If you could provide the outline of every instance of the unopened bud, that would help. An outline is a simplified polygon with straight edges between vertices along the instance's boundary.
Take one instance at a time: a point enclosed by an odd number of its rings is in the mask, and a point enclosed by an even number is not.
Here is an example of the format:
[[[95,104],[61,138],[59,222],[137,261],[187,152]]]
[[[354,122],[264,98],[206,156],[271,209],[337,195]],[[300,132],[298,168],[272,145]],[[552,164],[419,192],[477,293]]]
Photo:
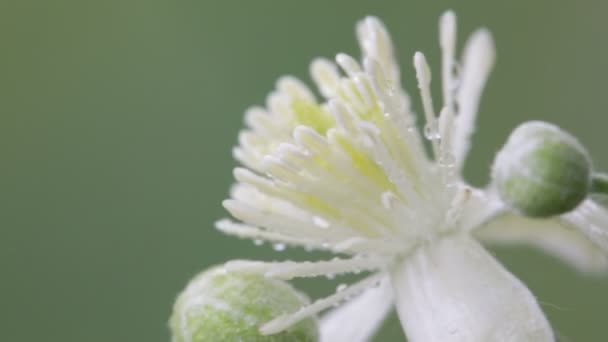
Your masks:
[[[590,159],[585,149],[575,137],[563,131],[558,127],[545,122],[532,121],[521,124],[511,134],[506,143],[496,156],[492,170],[492,181],[503,201],[522,214],[531,217],[547,217],[568,212],[578,206],[587,196],[590,189],[592,168]]]
[[[266,336],[259,333],[259,327],[274,318],[287,312],[293,312],[308,303],[308,299],[284,281],[266,278],[262,275],[227,272],[220,266],[206,271],[195,277],[177,299],[169,323],[172,333],[172,342],[199,342],[222,341],[265,342],[291,341],[298,342],[309,342],[318,340],[317,321],[313,318],[309,318],[280,333]]]

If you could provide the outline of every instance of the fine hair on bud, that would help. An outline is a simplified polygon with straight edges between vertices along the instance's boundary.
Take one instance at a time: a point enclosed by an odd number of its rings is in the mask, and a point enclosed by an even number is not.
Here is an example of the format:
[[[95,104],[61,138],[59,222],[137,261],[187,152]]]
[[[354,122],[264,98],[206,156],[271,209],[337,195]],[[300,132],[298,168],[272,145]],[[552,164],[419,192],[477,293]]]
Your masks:
[[[498,192],[502,200],[518,212],[528,217],[548,217],[565,213],[570,211],[579,205],[587,196],[590,190],[592,167],[590,159],[586,150],[576,138],[552,124],[540,121],[530,121],[522,124],[513,131],[505,144],[496,156],[492,169],[492,184]]]
[[[292,312],[309,303],[308,298],[284,281],[267,278],[262,275],[237,272],[227,272],[220,266],[216,266],[196,276],[179,295],[175,303],[169,323],[172,334],[172,342],[201,342],[224,341],[261,342],[312,342],[318,340],[318,328],[316,318],[310,317],[284,331],[271,335],[264,335],[258,330],[261,325],[282,314]]]

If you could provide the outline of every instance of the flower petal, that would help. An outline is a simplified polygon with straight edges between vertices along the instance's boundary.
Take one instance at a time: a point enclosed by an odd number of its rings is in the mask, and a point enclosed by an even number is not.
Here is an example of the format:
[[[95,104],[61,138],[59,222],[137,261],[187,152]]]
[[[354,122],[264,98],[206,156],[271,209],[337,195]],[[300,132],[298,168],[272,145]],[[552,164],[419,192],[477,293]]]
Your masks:
[[[503,214],[495,218],[476,232],[477,237],[490,244],[507,245],[519,244],[538,248],[560,259],[576,269],[584,272],[597,273],[608,271],[608,248],[601,248],[602,232],[601,225],[593,225],[594,220],[603,220],[600,216],[604,214],[603,235],[604,243],[606,243],[606,235],[608,224],[608,216],[606,210],[589,201],[571,213],[563,216],[546,219],[533,219],[510,213]]]
[[[368,341],[375,333],[381,325],[392,306],[392,291],[388,277],[381,281],[380,286],[369,289],[354,299],[335,309],[325,314],[321,320],[320,333],[320,342],[361,342]]]
[[[568,214],[562,215],[562,219],[567,222],[576,227],[580,232],[584,234],[608,255],[608,209],[595,201],[590,199],[586,200],[576,209]]]
[[[501,265],[476,241],[466,235],[455,235],[422,247],[394,267],[391,274],[397,310],[409,342],[442,342],[527,341],[554,341],[553,333],[536,300],[527,288]]]

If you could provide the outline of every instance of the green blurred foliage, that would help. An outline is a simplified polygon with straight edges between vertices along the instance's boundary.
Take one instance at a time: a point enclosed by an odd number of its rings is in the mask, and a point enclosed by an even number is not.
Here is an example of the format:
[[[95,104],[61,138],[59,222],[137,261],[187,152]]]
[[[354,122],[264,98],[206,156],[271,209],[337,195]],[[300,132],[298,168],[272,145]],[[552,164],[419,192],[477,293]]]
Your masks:
[[[195,272],[232,257],[270,259],[284,257],[267,248],[224,236],[213,229],[213,222],[227,214],[220,207],[232,181],[231,168],[235,165],[230,152],[242,123],[242,113],[249,105],[262,104],[275,79],[286,72],[308,80],[307,65],[314,56],[329,56],[341,51],[358,55],[353,32],[355,21],[371,13],[382,18],[393,33],[403,68],[403,80],[410,91],[416,91],[410,57],[417,49],[426,52],[434,67],[438,66],[436,19],[445,8],[454,7],[460,19],[460,38],[481,24],[489,27],[497,40],[498,60],[483,103],[467,175],[475,185],[485,183],[493,155],[516,124],[529,118],[553,121],[579,137],[589,147],[598,168],[607,168],[605,127],[608,122],[605,82],[608,77],[605,15],[608,4],[597,1],[563,2],[547,1],[368,1],[161,1],[155,0],[61,1],[2,0],[0,7],[0,276],[0,341],[168,341],[167,322],[174,298]],[[607,277],[586,277],[539,253],[524,249],[501,249],[495,253],[528,284],[539,299],[563,341],[604,341]],[[395,319],[388,322],[378,341],[398,341],[403,338]],[[315,297],[334,290],[323,281],[302,283]]]

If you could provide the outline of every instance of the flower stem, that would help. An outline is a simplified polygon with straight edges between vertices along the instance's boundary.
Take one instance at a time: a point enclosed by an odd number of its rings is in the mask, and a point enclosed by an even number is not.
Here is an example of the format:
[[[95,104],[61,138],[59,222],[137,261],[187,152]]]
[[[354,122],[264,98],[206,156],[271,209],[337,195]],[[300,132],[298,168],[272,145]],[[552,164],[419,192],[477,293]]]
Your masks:
[[[591,183],[590,192],[596,194],[603,194],[608,195],[608,174],[604,173],[594,173],[592,177]]]

